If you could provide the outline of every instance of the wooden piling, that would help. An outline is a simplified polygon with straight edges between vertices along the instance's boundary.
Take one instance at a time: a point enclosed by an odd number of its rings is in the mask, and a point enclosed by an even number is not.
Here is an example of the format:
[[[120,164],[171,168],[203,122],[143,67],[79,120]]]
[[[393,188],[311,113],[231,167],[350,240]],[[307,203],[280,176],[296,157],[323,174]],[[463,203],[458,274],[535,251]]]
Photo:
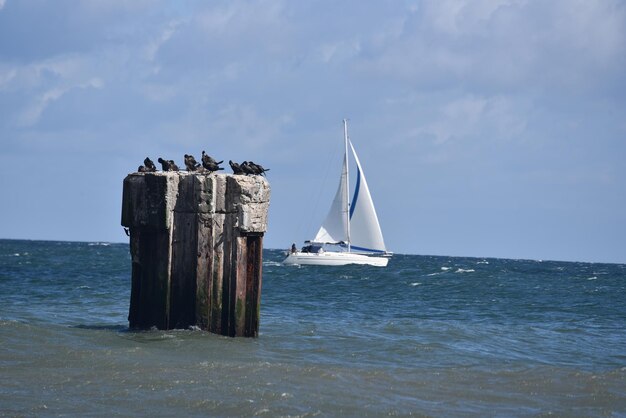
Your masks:
[[[129,323],[131,329],[170,329],[194,326],[220,335],[258,337],[262,270],[262,239],[267,227],[270,187],[265,178],[258,176],[177,172],[131,173],[123,180],[122,225],[129,228],[132,271]]]

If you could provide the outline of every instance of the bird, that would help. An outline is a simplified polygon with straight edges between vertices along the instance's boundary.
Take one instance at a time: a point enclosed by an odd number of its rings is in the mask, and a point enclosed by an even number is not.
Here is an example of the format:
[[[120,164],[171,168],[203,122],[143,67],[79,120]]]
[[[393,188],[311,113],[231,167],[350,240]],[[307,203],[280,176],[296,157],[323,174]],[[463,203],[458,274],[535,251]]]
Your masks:
[[[269,169],[265,169],[264,167],[251,161],[248,164],[254,167],[256,172],[258,172],[255,174],[259,174],[265,176],[265,172],[269,171]]]
[[[213,163],[207,162],[209,163],[203,163],[203,168],[210,172],[214,172],[219,170],[223,170],[223,168],[218,166],[218,163]]]
[[[168,160],[165,160],[160,157],[159,156],[158,161],[162,166],[162,171],[170,171],[170,164]]]
[[[218,162],[207,154],[206,154],[204,150],[203,149],[201,158],[202,160],[202,165],[207,171],[212,172],[220,170],[223,170],[223,168],[219,167],[219,164],[223,163],[223,160]]]
[[[177,166],[173,160],[168,160],[169,166],[170,164],[170,170],[168,171],[179,171],[179,167]]]
[[[155,172],[157,169],[152,160],[148,157],[146,157],[144,161],[145,171],[148,172]]]
[[[162,166],[163,171],[179,171],[179,167],[177,166],[173,160],[165,160],[160,157],[159,156],[158,161]]]
[[[264,175],[265,172],[270,170],[266,169],[260,165],[255,163],[251,161],[244,161],[240,166],[244,173],[250,175]]]
[[[149,172],[148,171],[148,170],[145,166],[141,165],[139,166],[137,171],[141,173]]]
[[[191,155],[185,154],[184,157],[184,162],[187,169],[187,171],[196,171],[200,165],[200,164],[196,162],[195,158]]]
[[[223,160],[218,162],[210,156],[203,150],[202,152],[202,156],[201,158],[203,166],[207,165],[211,166],[216,165],[223,163]]]
[[[239,165],[244,174],[249,175],[251,175],[258,174],[256,170],[248,161],[245,161]]]
[[[229,160],[229,164],[232,170],[233,170],[233,174],[238,175],[245,174],[243,170],[239,164],[234,162],[231,160]]]

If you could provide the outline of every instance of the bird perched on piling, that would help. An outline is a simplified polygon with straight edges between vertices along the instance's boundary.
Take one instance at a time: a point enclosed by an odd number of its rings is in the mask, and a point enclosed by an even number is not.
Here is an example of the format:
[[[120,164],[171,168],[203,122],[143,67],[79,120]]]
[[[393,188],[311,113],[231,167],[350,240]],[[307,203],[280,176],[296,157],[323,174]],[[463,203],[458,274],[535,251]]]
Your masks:
[[[165,160],[160,157],[159,157],[157,161],[161,164],[162,168],[162,171],[170,171],[170,166],[169,161]]]
[[[184,157],[184,162],[187,169],[187,171],[196,171],[200,166],[200,164],[196,162],[195,158],[191,155],[185,154]]]
[[[250,161],[249,164],[250,165],[253,167],[256,173],[257,174],[265,176],[265,172],[269,171],[269,169],[265,169],[264,167],[259,164],[253,163],[255,162]]]
[[[158,161],[162,166],[162,170],[165,171],[179,171],[179,167],[177,166],[173,160],[165,160],[160,157],[159,156]]]
[[[148,172],[154,172],[158,170],[152,160],[148,157],[147,156],[144,160],[144,165],[147,173]]]
[[[203,150],[201,159],[203,163],[212,164],[220,164],[224,162],[222,161],[220,161],[218,162],[210,156]]]
[[[229,160],[229,164],[232,170],[233,170],[233,174],[238,175],[240,175],[245,174],[243,170],[239,164],[234,162],[231,160]]]
[[[266,169],[260,165],[255,163],[251,161],[244,161],[240,166],[240,167],[245,174],[250,175],[265,175],[263,174],[270,169]]]
[[[223,160],[218,162],[207,154],[206,154],[204,150],[203,149],[201,158],[202,162],[202,165],[207,171],[212,172],[220,170],[223,170],[223,168],[219,167],[219,164],[223,163]]]
[[[137,171],[142,173],[149,172],[156,172],[156,168],[153,163],[148,156],[144,161],[144,165],[139,166]]]
[[[204,163],[203,161],[203,168],[210,173],[213,172],[220,170],[223,170],[223,168],[218,166],[219,163],[214,163],[210,162]]]
[[[240,167],[244,174],[248,175],[252,175],[256,174],[256,172],[254,168],[250,165],[248,161],[245,161],[240,164]]]

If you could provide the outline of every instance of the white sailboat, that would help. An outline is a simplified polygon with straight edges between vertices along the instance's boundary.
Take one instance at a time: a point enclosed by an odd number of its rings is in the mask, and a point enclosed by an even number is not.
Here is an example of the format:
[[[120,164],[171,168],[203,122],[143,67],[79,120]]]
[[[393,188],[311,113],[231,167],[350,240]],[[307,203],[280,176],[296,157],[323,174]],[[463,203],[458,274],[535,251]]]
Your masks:
[[[313,240],[305,241],[305,245],[301,250],[297,250],[294,245],[283,264],[309,265],[328,265],[335,266],[351,264],[363,264],[382,267],[386,266],[391,255],[386,249],[381,229],[364,173],[355,150],[348,136],[347,120],[343,119],[345,152],[339,186],[327,216]],[[355,187],[352,199],[349,198],[349,154],[352,155],[357,168]]]

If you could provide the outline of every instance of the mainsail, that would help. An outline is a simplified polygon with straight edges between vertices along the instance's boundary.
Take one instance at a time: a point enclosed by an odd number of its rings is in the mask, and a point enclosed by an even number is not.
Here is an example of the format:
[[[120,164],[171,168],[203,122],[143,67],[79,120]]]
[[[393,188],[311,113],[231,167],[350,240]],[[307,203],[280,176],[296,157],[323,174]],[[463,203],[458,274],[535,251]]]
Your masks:
[[[357,175],[356,184],[353,197],[350,206],[350,242],[352,250],[360,251],[385,252],[386,250],[382,233],[371,195],[359,160],[355,150],[351,142],[349,142],[352,153],[357,166]]]
[[[345,133],[346,149],[338,189],[328,214],[313,241],[320,243],[341,243],[347,245],[351,251],[362,252],[387,252],[376,212],[362,168],[354,147],[348,138],[346,125]],[[352,200],[348,204],[348,143],[357,168],[356,183]]]

